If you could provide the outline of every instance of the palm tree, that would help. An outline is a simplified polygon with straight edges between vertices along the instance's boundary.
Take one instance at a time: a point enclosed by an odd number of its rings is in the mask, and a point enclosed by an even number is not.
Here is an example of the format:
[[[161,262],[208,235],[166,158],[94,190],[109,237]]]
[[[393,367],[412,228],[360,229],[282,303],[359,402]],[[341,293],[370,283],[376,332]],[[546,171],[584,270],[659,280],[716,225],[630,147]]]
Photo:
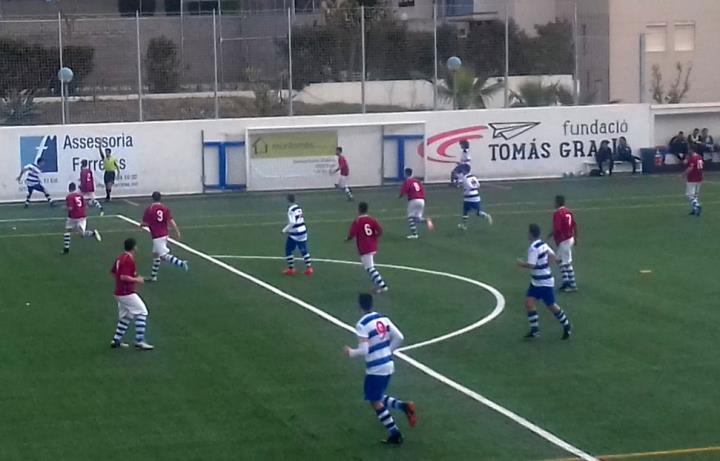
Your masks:
[[[549,84],[545,84],[539,81],[530,81],[523,84],[518,88],[518,91],[511,91],[511,98],[512,100],[511,107],[536,107],[566,105],[574,105],[574,97],[572,92],[558,82]]]
[[[445,85],[438,88],[441,97],[447,101],[455,100],[455,107],[458,109],[482,109],[486,108],[486,101],[490,99],[500,90],[504,87],[504,82],[502,78],[493,79],[489,76],[483,76],[477,77],[468,70],[462,69],[445,81]]]

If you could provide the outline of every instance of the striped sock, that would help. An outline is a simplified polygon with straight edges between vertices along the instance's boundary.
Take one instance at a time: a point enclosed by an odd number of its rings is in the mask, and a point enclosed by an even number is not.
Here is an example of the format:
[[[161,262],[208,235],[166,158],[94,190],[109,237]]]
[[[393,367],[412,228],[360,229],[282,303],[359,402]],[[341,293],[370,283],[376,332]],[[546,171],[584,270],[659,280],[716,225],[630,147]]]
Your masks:
[[[137,343],[143,342],[145,338],[146,322],[146,316],[142,315],[137,315],[134,320],[135,322],[135,332],[136,334],[135,339]]]
[[[46,193],[45,196],[47,201],[49,202],[53,201],[52,200],[50,195]]]
[[[563,284],[569,284],[569,275],[568,268],[569,266],[565,264],[560,264],[560,270],[562,278]]]
[[[417,235],[418,231],[417,230],[417,222],[416,218],[412,217],[408,217],[408,224],[411,236],[412,235]]]
[[[63,248],[69,251],[71,239],[71,233],[68,231],[67,230],[64,234],[63,239]]]
[[[376,267],[372,267],[368,269],[367,270],[367,271],[373,283],[377,286],[383,289],[387,287],[387,286],[379,272],[374,268]]]
[[[570,329],[570,322],[566,315],[562,309],[561,308],[558,312],[554,313],[554,315],[559,322],[563,325],[563,327],[566,331]]]
[[[398,399],[386,395],[383,399],[383,404],[385,408],[394,409],[401,409],[404,407],[405,403],[402,401]]]
[[[82,237],[85,238],[93,237],[96,234],[94,233],[96,232],[87,230],[83,232]]]
[[[388,410],[384,407],[376,410],[377,417],[391,435],[400,431],[396,425],[392,416]]]
[[[691,200],[691,204],[693,209],[693,211],[697,211],[700,206],[700,203],[697,197],[693,197]]]
[[[182,267],[183,265],[183,261],[173,255],[169,253],[166,254],[161,256],[161,259],[177,267]]]
[[[116,342],[120,342],[123,337],[125,334],[129,326],[129,322],[126,318],[121,318],[118,322],[115,333],[113,339]]]
[[[539,332],[539,316],[537,312],[538,311],[533,311],[527,313],[528,320],[530,324],[531,329],[531,333],[535,334]]]
[[[576,280],[573,266],[571,264],[567,264],[569,265],[566,265],[567,276],[567,280],[570,286],[574,288],[576,287]]]
[[[353,195],[351,190],[349,187],[345,187],[345,194],[348,200],[352,200],[353,199]]]
[[[161,263],[161,259],[159,258],[154,258],[153,261],[151,272],[151,279],[157,279],[158,274]]]
[[[103,208],[100,202],[95,199],[93,199],[90,203],[90,205],[101,210],[103,209]]]
[[[289,254],[284,258],[286,259],[287,267],[291,269],[294,268],[294,258],[293,254]]]
[[[469,218],[469,216],[467,215],[463,215],[462,218],[462,225],[467,225]]]
[[[309,268],[310,267],[312,266],[312,262],[310,254],[308,251],[304,251],[306,252],[303,252],[303,258],[305,266]]]

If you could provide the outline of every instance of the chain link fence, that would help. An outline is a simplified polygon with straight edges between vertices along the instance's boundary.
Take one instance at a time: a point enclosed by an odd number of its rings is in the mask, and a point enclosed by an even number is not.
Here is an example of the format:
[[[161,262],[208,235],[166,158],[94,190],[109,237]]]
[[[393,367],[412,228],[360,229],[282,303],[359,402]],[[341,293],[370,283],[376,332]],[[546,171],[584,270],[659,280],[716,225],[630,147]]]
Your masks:
[[[607,103],[614,98],[626,102],[671,101],[668,87],[678,72],[661,52],[673,46],[676,53],[695,49],[694,22],[674,23],[675,43],[670,45],[667,30],[618,18],[613,30],[635,29],[625,33],[630,41],[614,44],[607,10],[587,8],[575,0],[505,0],[421,2],[401,2],[410,7],[388,6],[360,7],[356,0],[347,0],[337,8],[334,1],[300,0],[271,0],[239,2],[165,2],[165,11],[101,15],[57,14],[55,18],[0,17],[0,124],[43,124],[215,118],[421,110],[437,110]],[[630,55],[619,70],[629,75],[623,88],[613,88],[610,81],[610,49],[619,47]],[[56,77],[60,66],[71,67],[75,77],[64,89]],[[658,95],[658,76],[665,78],[664,95]],[[689,58],[682,61],[685,74],[692,65]]]

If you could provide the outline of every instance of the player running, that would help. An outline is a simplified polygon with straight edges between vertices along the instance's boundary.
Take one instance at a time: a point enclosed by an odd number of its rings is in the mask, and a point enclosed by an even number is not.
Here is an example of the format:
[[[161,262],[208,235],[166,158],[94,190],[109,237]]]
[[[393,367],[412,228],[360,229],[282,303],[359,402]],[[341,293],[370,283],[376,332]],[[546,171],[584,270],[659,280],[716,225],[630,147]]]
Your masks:
[[[686,187],[686,195],[691,205],[691,212],[688,214],[700,217],[702,211],[702,207],[699,198],[700,187],[703,181],[704,161],[701,155],[693,151],[686,161],[687,167],[683,175],[687,178]]]
[[[339,179],[336,187],[343,189],[345,194],[348,201],[353,201],[354,198],[351,189],[348,184],[349,171],[349,166],[345,157],[343,154],[343,149],[339,145],[336,149],[335,155],[337,156],[338,164],[337,168],[331,171],[333,174],[340,173]]]
[[[573,214],[565,205],[565,197],[558,194],[555,198],[555,203],[556,209],[553,215],[553,229],[551,235],[555,242],[557,250],[557,263],[560,269],[562,276],[563,282],[560,288],[561,292],[573,292],[577,291],[577,287],[573,264],[572,251],[577,241],[578,232],[576,222]]]
[[[463,210],[460,224],[457,226],[463,230],[468,230],[467,226],[470,210],[476,215],[487,221],[489,225],[493,225],[493,220],[492,216],[481,209],[481,199],[479,191],[480,183],[476,176],[470,173],[470,164],[465,164],[461,167],[459,180],[463,188]]]
[[[152,195],[153,204],[145,210],[141,226],[150,230],[153,243],[153,262],[151,271],[151,275],[148,281],[152,282],[156,282],[161,262],[161,260],[183,269],[187,272],[189,270],[188,261],[179,259],[171,254],[167,244],[169,234],[168,229],[168,224],[171,226],[177,239],[181,240],[181,233],[169,209],[161,203],[161,193],[156,191]]]
[[[460,187],[462,183],[461,180],[464,173],[465,167],[468,166],[467,171],[470,171],[470,166],[471,156],[469,150],[469,142],[465,139],[459,140],[459,146],[461,147],[462,151],[460,162],[457,163],[456,167],[452,170],[451,175],[451,186]]]
[[[42,181],[42,168],[45,163],[44,159],[40,156],[36,161],[25,166],[21,169],[20,173],[16,179],[18,183],[20,183],[24,174],[27,191],[27,195],[24,205],[25,209],[29,207],[32,194],[36,191],[44,194],[48,203],[52,208],[53,204],[51,197],[44,187]]]
[[[68,187],[69,193],[66,197],[65,201],[68,214],[68,218],[66,220],[64,236],[63,254],[68,254],[70,250],[71,234],[74,232],[84,238],[94,237],[98,242],[102,241],[100,233],[96,230],[90,231],[86,230],[87,222],[86,204],[81,194],[77,192],[76,183],[70,183]]]
[[[112,156],[112,152],[110,148],[103,149],[99,148],[100,157],[103,161],[104,171],[104,182],[106,190],[106,202],[111,201],[111,194],[115,182],[118,169],[118,163],[116,158]]]
[[[349,358],[364,357],[366,365],[366,373],[364,383],[364,397],[375,411],[378,418],[388,432],[388,437],[385,443],[392,444],[401,444],[404,440],[390,412],[391,408],[403,411],[407,417],[410,427],[414,427],[416,423],[416,406],[412,401],[404,402],[385,394],[394,370],[393,353],[401,344],[404,339],[402,332],[395,326],[389,318],[374,311],[373,306],[373,297],[369,294],[360,294],[358,300],[362,316],[356,325],[356,330],[358,338],[358,347],[354,349],[346,345],[344,349]]]
[[[537,300],[543,301],[547,307],[561,324],[564,332],[562,339],[566,340],[570,338],[571,332],[571,323],[562,309],[556,304],[554,290],[554,280],[550,266],[555,257],[553,250],[544,242],[540,238],[541,233],[540,228],[537,224],[529,224],[529,238],[531,244],[528,250],[527,262],[519,258],[517,262],[519,266],[530,270],[531,276],[531,283],[527,293],[527,297],[525,305],[531,329],[525,338],[535,338],[539,336],[539,316],[536,309]]]
[[[145,341],[145,332],[147,323],[148,311],[143,301],[135,291],[135,284],[144,284],[144,279],[137,274],[135,261],[136,249],[136,242],[134,238],[129,238],[124,241],[124,251],[116,260],[111,270],[116,282],[114,293],[117,303],[119,320],[111,344],[111,348],[127,348],[128,344],[121,341],[132,320],[135,325],[135,347],[140,350],[147,351],[155,348]]]
[[[376,293],[388,292],[388,287],[374,264],[374,256],[377,252],[378,248],[378,241],[384,231],[375,219],[368,215],[368,203],[362,202],[358,205],[359,216],[353,222],[349,230],[346,242],[355,239],[359,255],[363,266],[369,275],[373,283],[376,287]]]
[[[88,162],[85,158],[81,163],[79,187],[81,193],[87,204],[100,210],[100,216],[104,216],[104,210],[102,206],[95,196],[95,185],[93,172],[88,166]]]
[[[425,197],[425,192],[423,184],[413,176],[413,170],[407,167],[404,171],[406,179],[401,188],[399,199],[406,195],[408,199],[407,216],[408,224],[410,232],[406,239],[419,239],[418,228],[418,224],[423,222],[426,223],[428,230],[432,231],[434,227],[432,220],[429,217],[424,219]]]
[[[293,194],[288,194],[287,199],[290,204],[287,214],[288,220],[288,224],[283,228],[282,233],[287,235],[285,250],[287,268],[284,272],[285,275],[292,276],[296,274],[294,267],[294,252],[297,248],[302,254],[305,266],[305,275],[311,276],[314,272],[310,255],[307,248],[307,241],[308,231],[304,219],[303,211],[297,203]]]

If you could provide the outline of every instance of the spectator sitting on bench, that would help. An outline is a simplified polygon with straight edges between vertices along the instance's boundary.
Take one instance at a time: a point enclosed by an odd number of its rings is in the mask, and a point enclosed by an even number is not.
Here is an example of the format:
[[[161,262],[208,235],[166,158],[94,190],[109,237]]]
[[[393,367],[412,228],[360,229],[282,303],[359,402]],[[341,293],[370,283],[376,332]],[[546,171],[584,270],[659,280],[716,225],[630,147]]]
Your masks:
[[[710,154],[712,157],[712,153],[716,151],[716,148],[713,137],[709,133],[708,128],[703,128],[700,137],[701,152],[700,150],[699,153],[704,156],[704,154]]]
[[[619,138],[618,144],[616,148],[616,160],[624,162],[628,162],[632,164],[632,175],[636,174],[637,166],[641,159],[637,157],[632,155],[632,148],[628,145],[626,137],[623,136]]]
[[[696,127],[688,137],[688,141],[689,147],[692,151],[700,153],[702,152],[702,148],[700,140],[700,129]]]
[[[609,165],[608,173],[611,177],[613,170],[614,166],[612,149],[610,147],[610,141],[606,140],[603,140],[596,154],[596,159],[599,170],[599,175],[604,177],[605,173],[604,163],[608,163]]]
[[[672,138],[669,143],[669,149],[670,153],[676,156],[680,161],[684,161],[688,153],[689,149],[687,138],[685,136],[683,131],[679,131],[677,135]]]

